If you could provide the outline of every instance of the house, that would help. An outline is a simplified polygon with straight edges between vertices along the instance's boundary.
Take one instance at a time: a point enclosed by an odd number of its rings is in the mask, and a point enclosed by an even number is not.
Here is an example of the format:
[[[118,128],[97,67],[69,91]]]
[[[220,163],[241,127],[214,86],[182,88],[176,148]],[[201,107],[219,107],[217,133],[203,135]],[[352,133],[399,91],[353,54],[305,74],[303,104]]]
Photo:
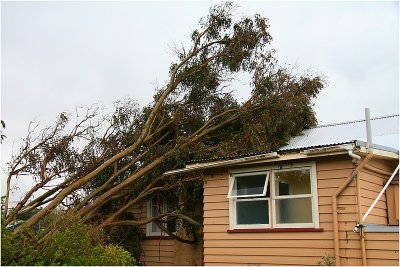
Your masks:
[[[143,242],[143,261],[147,265],[314,265],[325,260],[336,259],[336,265],[399,265],[399,179],[398,175],[399,157],[399,114],[371,119],[372,144],[366,134],[366,120],[362,120],[321,126],[304,131],[303,135],[292,138],[288,145],[278,151],[205,160],[189,163],[182,169],[170,171],[164,175],[202,171],[204,184],[203,230],[200,242],[194,245],[183,244],[164,235],[151,224],[147,225],[147,237]],[[152,203],[144,203],[133,212],[144,217],[152,215]]]

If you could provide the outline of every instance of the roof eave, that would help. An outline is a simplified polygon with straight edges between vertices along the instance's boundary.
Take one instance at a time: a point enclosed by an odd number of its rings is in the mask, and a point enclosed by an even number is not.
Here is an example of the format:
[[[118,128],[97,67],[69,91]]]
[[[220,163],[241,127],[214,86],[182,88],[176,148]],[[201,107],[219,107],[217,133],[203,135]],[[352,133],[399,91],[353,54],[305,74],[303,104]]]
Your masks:
[[[307,149],[292,151],[287,151],[282,154],[278,154],[278,152],[267,153],[251,156],[232,159],[215,161],[199,163],[189,164],[184,168],[170,171],[164,173],[163,176],[167,176],[195,171],[217,168],[235,166],[244,166],[242,165],[269,163],[280,161],[285,161],[303,159],[308,159],[320,157],[334,156],[348,154],[349,149],[350,150],[356,149],[355,153],[361,155],[365,155],[369,152],[362,142],[357,141],[357,142],[341,145],[337,145],[326,147]],[[398,153],[374,148],[373,151],[374,155],[380,158],[395,160],[399,159]]]

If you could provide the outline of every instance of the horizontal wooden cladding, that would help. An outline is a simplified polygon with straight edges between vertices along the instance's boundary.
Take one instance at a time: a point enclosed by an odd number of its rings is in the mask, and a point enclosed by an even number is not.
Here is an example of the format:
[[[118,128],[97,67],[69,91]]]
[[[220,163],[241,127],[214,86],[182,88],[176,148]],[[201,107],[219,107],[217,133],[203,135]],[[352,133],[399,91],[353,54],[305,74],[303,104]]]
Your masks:
[[[368,193],[364,195],[361,194],[362,198],[362,204],[367,203],[372,203],[374,202],[376,198],[379,194],[378,192],[374,192],[367,189],[362,189],[362,193],[363,191],[367,191]],[[386,207],[386,196],[384,193],[379,200],[377,204],[380,203]]]
[[[274,240],[278,239],[285,240],[294,240],[303,239],[307,240],[320,239],[328,239],[333,238],[333,232],[315,232],[307,233],[303,232],[285,233],[237,233],[211,233],[205,232],[204,235],[205,245],[208,240],[232,240],[230,239],[237,240],[250,240],[254,239],[255,240]]]
[[[365,234],[366,242],[373,241],[399,241],[399,233],[378,233],[368,232],[366,233]]]
[[[254,264],[267,265],[281,265],[283,262],[288,265],[316,265],[321,259],[324,255],[319,256],[315,257],[306,257],[298,256],[294,257],[290,256],[285,256],[284,260],[281,256],[266,256],[262,255],[258,256],[252,256],[232,255],[228,256],[224,255],[208,255],[205,253],[204,257],[204,261],[205,265],[210,265],[211,263],[214,265],[219,265],[219,263],[238,263],[244,265],[249,264],[256,265]]]
[[[146,266],[154,266],[165,265],[173,265],[174,259],[173,257],[158,257],[148,256],[141,260]]]
[[[340,213],[340,210],[338,216],[339,222],[346,222],[351,223],[357,221],[357,214],[355,213]],[[320,223],[329,222],[327,223],[332,223],[333,218],[332,214],[327,213],[329,214],[321,214],[319,215],[320,221],[319,219]]]
[[[376,203],[380,203],[379,207],[375,206],[374,207],[371,212],[370,215],[372,215],[381,216],[386,218],[387,216],[387,209],[383,208],[380,206],[385,204],[385,202],[381,202],[379,201]],[[368,210],[373,203],[372,201],[367,201],[369,202],[364,202],[361,208],[363,215]]]
[[[356,200],[357,201],[355,196],[344,196],[340,195],[338,199],[337,198],[338,205],[355,205],[357,204]],[[328,205],[326,206],[331,206],[332,204],[332,197],[330,196],[319,196],[318,201],[319,206]],[[386,203],[383,201],[378,201],[375,207],[383,209],[386,209]],[[375,199],[368,199],[364,198],[363,203],[361,204],[368,205],[372,204]]]
[[[164,262],[158,263],[160,262],[144,262],[144,265],[147,266],[167,266],[172,265],[172,264],[168,262],[162,263]]]
[[[368,162],[368,165],[372,166],[381,170],[390,172],[391,170],[391,168],[389,164],[388,165],[388,161],[380,159],[373,158],[373,159]]]
[[[221,194],[217,195],[205,195],[203,199],[203,202],[206,203],[225,202],[223,201],[227,202],[228,201],[227,194]]]
[[[246,241],[245,246],[247,248],[291,248],[295,247],[310,248],[322,248],[320,247],[328,248],[332,248],[333,250],[334,245],[333,240],[312,240],[314,241],[300,239],[295,241],[296,242],[291,242],[287,240],[258,240],[252,239]],[[205,248],[243,248],[243,240],[237,239],[231,239],[229,240],[207,240],[204,244]]]
[[[383,187],[388,177],[384,175],[371,171],[364,170],[359,173],[361,192],[361,211],[364,215],[379,194]],[[386,196],[384,193],[380,198],[375,207],[371,211],[369,215],[366,220],[366,223],[383,224],[387,224],[388,222],[387,213]],[[384,169],[388,167],[385,162],[379,161],[374,161],[375,165],[379,166]]]
[[[148,266],[168,266],[173,264],[169,262],[154,262],[148,261],[143,263],[145,264],[143,265]]]
[[[317,169],[317,178],[318,180],[335,179],[345,179],[351,175],[354,169],[346,169],[328,170],[318,171],[318,166]]]
[[[223,187],[227,187],[228,185],[228,176],[227,176],[220,179],[207,179],[204,183],[204,188],[208,188]]]
[[[364,198],[372,199],[373,200],[378,196],[379,192],[372,191],[364,188],[361,188],[361,196]],[[386,201],[385,195],[382,195],[382,199],[381,197],[380,201]]]
[[[381,174],[374,173],[366,171],[361,171],[358,175],[359,178],[364,182],[371,184],[378,185],[382,187],[384,182],[387,181],[390,176],[386,176]]]
[[[399,266],[399,260],[397,259],[393,260],[385,259],[367,259],[367,265],[370,266]]]
[[[295,248],[288,250],[289,249],[273,248],[264,249],[252,248],[205,248],[205,254],[204,259],[205,263],[210,262],[216,263],[219,262],[232,262],[244,264],[267,264],[280,265],[283,263],[297,265],[316,265],[324,255],[330,255],[333,253],[332,249],[321,248],[319,249]],[[398,253],[391,251],[384,254],[384,258],[378,255],[382,255],[382,251],[368,251],[368,259],[379,259],[394,260],[398,259]],[[343,258],[353,258],[353,262],[360,264],[359,260],[361,253],[359,249],[348,249],[340,251]]]
[[[341,192],[339,197],[344,196],[354,196],[355,194],[355,187],[354,182],[351,182],[349,186],[348,186]],[[335,194],[338,188],[319,188],[318,191],[318,196],[331,196]]]
[[[318,189],[325,188],[333,188],[337,189],[338,188],[343,184],[347,177],[346,178],[338,179],[334,179],[318,180],[317,185],[318,185]]]
[[[169,246],[171,245],[166,246],[150,245],[143,244],[142,247],[143,250],[146,251],[160,251],[158,250],[173,252],[174,250],[174,246]]]
[[[337,199],[337,203],[340,205],[344,204],[351,205],[355,205],[356,203],[356,197],[354,196],[345,196],[339,195],[341,196]],[[320,206],[323,205],[332,205],[332,197],[330,196],[319,196],[318,199],[318,203]]]
[[[397,245],[397,250],[394,250],[394,248],[386,250],[376,249],[367,249],[366,253],[368,259],[390,259],[392,260],[399,259],[399,252],[398,247]]]
[[[333,162],[332,157],[326,158],[322,158],[317,161],[317,171],[323,170],[327,170],[348,169],[353,168],[353,165],[352,160],[348,155],[345,155],[341,156],[335,157],[335,159]]]
[[[173,265],[173,258],[169,257],[165,257],[151,256],[146,256],[144,261],[145,265],[150,266],[167,265]]]
[[[229,262],[219,263],[208,262],[203,264],[205,265],[203,266],[243,266],[243,264],[237,263],[233,263]]]
[[[228,187],[217,187],[213,188],[205,188],[204,191],[204,195],[206,196],[219,194],[217,195],[223,195],[227,196],[228,194]]]
[[[384,185],[384,181],[382,179],[380,183],[381,184],[373,183],[369,181],[362,180],[360,185],[362,189],[366,189],[370,191],[372,191],[378,193],[383,189]]]
[[[149,236],[145,237],[145,240],[158,240],[156,241],[163,240],[173,240],[173,238],[169,236],[164,233],[166,235],[158,236]]]
[[[235,248],[226,248],[204,248],[204,255],[225,255],[229,257],[234,255],[249,256],[291,256],[289,257],[298,256],[317,257],[333,253],[333,249],[319,248],[308,248],[294,247],[290,249],[274,248],[273,247],[267,248],[256,248],[252,247],[252,248],[247,247]]]
[[[385,241],[369,240],[367,239],[365,243],[366,243],[366,247],[369,251],[369,249],[378,250],[397,250],[398,252],[399,246],[398,240],[383,240]]]
[[[219,179],[223,179],[223,178],[228,176],[228,172],[227,170],[225,171],[217,171],[214,169],[210,171],[211,172],[205,175],[205,179],[203,180],[210,180]]]
[[[229,208],[229,202],[227,201],[225,202],[220,202],[208,203],[204,203],[204,208],[202,208],[206,211],[211,210],[228,210]]]
[[[368,259],[399,259],[399,251],[397,250],[375,250],[367,249],[366,253]]]
[[[204,245],[210,240],[241,240],[240,242],[251,240],[285,240],[290,242],[292,240],[299,240],[303,239],[312,241],[313,240],[322,240],[324,239],[329,240],[333,240],[333,231],[326,231],[322,232],[304,232],[282,233],[226,233],[218,233],[204,232]],[[359,240],[359,234],[352,231],[339,231],[339,239],[346,240]]]
[[[355,213],[357,212],[356,205],[354,204],[348,204],[344,205],[339,204],[338,206],[337,204],[338,212],[341,213]],[[332,210],[332,205],[320,205],[319,208],[319,213],[322,214],[331,214],[333,209]]]
[[[229,214],[228,210],[205,210],[203,216],[205,217],[203,218],[214,217],[228,217],[229,215]]]
[[[385,217],[372,215],[370,214],[365,221],[365,223],[374,224],[387,225],[387,221],[388,222],[386,215]]]
[[[174,252],[172,251],[155,251],[151,250],[153,251],[146,251],[145,256],[147,257],[145,258],[150,257],[160,257],[158,256],[164,257],[168,257],[173,258],[174,256]]]
[[[247,248],[279,248],[283,249],[302,248],[308,248],[312,249],[317,248],[334,249],[334,241],[329,239],[315,240],[300,240],[293,242],[286,240],[247,240],[245,246]],[[243,248],[243,240],[207,240],[204,245],[205,248]],[[377,250],[392,250],[399,244],[395,241],[369,241],[366,249]],[[360,242],[357,238],[352,240],[340,240],[340,249],[360,249]]]
[[[338,224],[339,231],[353,231],[353,230],[355,226],[355,222],[339,221]],[[324,229],[326,231],[332,231],[333,229],[333,224],[330,222],[322,222],[324,223],[320,223],[320,227]]]
[[[174,240],[170,238],[166,239],[161,239],[160,241],[159,237],[155,237],[151,239],[146,239],[142,242],[144,246],[149,246],[147,245],[153,246],[151,245],[162,246],[173,246],[175,241]]]
[[[229,219],[228,217],[224,217],[206,218],[206,216],[203,220],[203,224],[206,228],[207,225],[228,225],[229,223]]]
[[[398,266],[398,260],[382,259],[368,259],[367,257],[367,266]],[[342,263],[343,265],[345,264],[350,266],[354,266],[356,265],[360,266],[362,263],[360,259],[350,258],[346,258],[348,259],[342,259]]]
[[[142,248],[143,252],[142,257],[142,261],[144,261],[146,265],[172,265],[174,260],[174,240],[170,239],[159,239],[159,237],[154,237],[154,239],[146,239],[142,241]]]

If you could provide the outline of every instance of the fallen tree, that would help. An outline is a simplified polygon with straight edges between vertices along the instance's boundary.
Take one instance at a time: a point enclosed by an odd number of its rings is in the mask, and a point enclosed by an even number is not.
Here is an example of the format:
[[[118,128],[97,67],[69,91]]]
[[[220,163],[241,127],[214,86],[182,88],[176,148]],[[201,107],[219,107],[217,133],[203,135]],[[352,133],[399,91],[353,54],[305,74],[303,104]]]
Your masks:
[[[190,224],[197,224],[185,213],[198,194],[190,194],[176,205],[173,210],[145,221],[126,219],[126,213],[131,207],[155,194],[175,194],[199,180],[201,176],[185,177],[173,176],[165,178],[162,174],[166,171],[183,166],[185,161],[207,157],[273,150],[285,144],[291,137],[316,124],[315,114],[312,108],[312,101],[325,84],[319,76],[308,73],[300,75],[278,64],[270,45],[272,38],[268,31],[268,20],[258,15],[242,18],[235,21],[234,8],[230,2],[211,8],[208,16],[200,21],[200,28],[191,34],[191,47],[176,49],[177,62],[172,63],[169,72],[169,79],[164,86],[156,89],[153,103],[141,109],[131,98],[117,103],[114,112],[103,116],[95,106],[82,113],[78,111],[74,122],[71,115],[62,112],[55,124],[39,131],[32,125],[21,149],[8,165],[7,190],[3,207],[4,225],[10,224],[17,216],[27,212],[38,211],[15,230],[16,234],[34,226],[61,205],[86,222],[95,223],[99,229],[112,225],[138,225],[156,220],[160,222],[166,217],[176,217]],[[13,209],[9,209],[8,202],[12,179],[22,176],[29,179],[34,179],[36,183]],[[234,94],[228,90],[230,82],[240,73],[247,73],[252,79],[250,97],[242,103],[235,99]]]

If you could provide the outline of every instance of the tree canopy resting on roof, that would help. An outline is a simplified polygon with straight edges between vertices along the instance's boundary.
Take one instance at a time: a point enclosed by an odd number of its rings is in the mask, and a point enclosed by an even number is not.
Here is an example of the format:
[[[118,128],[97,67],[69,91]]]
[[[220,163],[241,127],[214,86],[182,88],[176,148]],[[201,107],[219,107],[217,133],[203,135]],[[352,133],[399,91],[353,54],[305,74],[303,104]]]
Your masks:
[[[136,225],[163,220],[164,216],[158,216],[145,221],[135,220],[127,211],[136,204],[156,194],[184,195],[168,213],[169,217],[178,218],[187,224],[196,225],[196,221],[191,218],[191,204],[200,192],[193,194],[191,190],[197,190],[195,185],[200,176],[161,176],[164,172],[182,166],[185,161],[208,157],[224,156],[252,152],[273,150],[286,144],[289,138],[317,124],[312,102],[324,85],[324,81],[320,76],[310,73],[298,74],[291,69],[279,64],[270,45],[272,38],[268,31],[269,27],[268,20],[258,15],[237,19],[234,15],[236,7],[230,2],[212,7],[206,17],[200,20],[199,29],[191,33],[191,46],[175,49],[176,61],[171,64],[168,81],[161,87],[156,89],[153,102],[142,108],[132,98],[117,102],[113,113],[104,115],[94,106],[82,113],[78,110],[76,116],[62,112],[54,124],[40,130],[32,124],[21,148],[8,165],[7,192],[3,208],[4,223],[9,224],[19,215],[36,210],[34,214],[14,231],[20,233],[34,226],[58,207],[62,206],[75,214],[85,222],[95,224],[99,229],[112,225]],[[22,175],[24,179],[34,178],[35,184],[12,210],[8,206],[11,180]],[[229,88],[230,83],[239,75],[244,73],[251,77],[251,95],[243,102],[239,102]]]

